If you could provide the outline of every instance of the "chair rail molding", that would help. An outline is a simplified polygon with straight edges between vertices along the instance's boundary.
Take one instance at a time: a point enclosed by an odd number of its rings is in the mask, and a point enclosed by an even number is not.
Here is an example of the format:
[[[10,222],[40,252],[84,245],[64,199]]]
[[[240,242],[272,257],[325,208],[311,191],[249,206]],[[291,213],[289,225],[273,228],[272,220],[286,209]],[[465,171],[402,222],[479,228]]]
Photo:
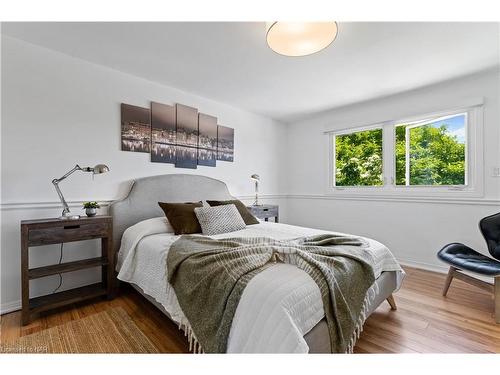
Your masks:
[[[305,199],[328,200],[343,200],[366,201],[402,202],[409,203],[425,203],[446,204],[471,205],[500,206],[500,199],[472,198],[450,198],[434,197],[402,196],[380,195],[371,195],[367,194],[365,195],[355,194],[351,195],[345,194],[338,195],[332,194],[290,194],[286,197],[289,199]]]
[[[39,202],[25,201],[16,201],[12,202],[2,202],[0,205],[0,211],[18,210],[31,209],[43,209],[62,208],[60,201],[43,201]],[[265,194],[263,195],[259,195],[259,198],[266,199],[287,199],[289,196],[282,194]],[[86,200],[80,199],[78,200],[67,200],[69,207],[81,207]],[[115,199],[97,199],[96,201],[103,207],[108,207],[113,201],[121,199],[117,198]],[[242,200],[254,200],[254,195],[237,195],[236,198]]]

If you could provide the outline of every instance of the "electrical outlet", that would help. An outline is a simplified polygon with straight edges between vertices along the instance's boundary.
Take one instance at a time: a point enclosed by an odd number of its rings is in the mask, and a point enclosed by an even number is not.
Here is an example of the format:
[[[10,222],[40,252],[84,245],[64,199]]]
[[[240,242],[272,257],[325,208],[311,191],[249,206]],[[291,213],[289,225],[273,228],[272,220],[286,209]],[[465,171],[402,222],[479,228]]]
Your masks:
[[[500,167],[493,167],[492,170],[492,176],[495,177],[500,177]]]

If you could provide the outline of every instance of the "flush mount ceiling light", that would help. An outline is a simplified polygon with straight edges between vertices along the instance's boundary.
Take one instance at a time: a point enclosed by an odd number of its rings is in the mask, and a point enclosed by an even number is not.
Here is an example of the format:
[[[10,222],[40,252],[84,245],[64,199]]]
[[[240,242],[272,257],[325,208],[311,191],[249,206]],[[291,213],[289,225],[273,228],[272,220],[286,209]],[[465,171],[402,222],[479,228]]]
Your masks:
[[[306,56],[320,51],[329,46],[336,38],[338,31],[338,27],[336,22],[271,22],[267,24],[267,33],[266,37],[269,47],[274,51],[279,54],[287,56]]]

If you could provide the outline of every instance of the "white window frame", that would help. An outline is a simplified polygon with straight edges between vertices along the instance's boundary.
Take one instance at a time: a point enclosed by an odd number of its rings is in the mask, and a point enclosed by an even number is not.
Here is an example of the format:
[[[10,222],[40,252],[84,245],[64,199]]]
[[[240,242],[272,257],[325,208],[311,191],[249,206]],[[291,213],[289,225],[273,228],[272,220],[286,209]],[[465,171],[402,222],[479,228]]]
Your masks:
[[[328,141],[328,182],[326,194],[342,197],[363,197],[368,199],[371,197],[420,199],[435,198],[478,198],[484,196],[483,114],[482,101],[466,106],[458,107],[444,111],[438,111],[394,120],[379,122],[372,125],[347,128],[326,132]],[[425,185],[396,185],[396,172],[395,139],[396,125],[428,122],[458,115],[466,112],[466,154],[466,178],[465,185],[452,186],[448,185],[433,186]],[[383,186],[335,186],[335,136],[349,134],[360,131],[376,129],[382,127],[383,135],[382,153],[383,163]]]
[[[329,173],[330,177],[329,186],[337,190],[341,190],[348,189],[352,191],[359,189],[380,189],[385,185],[386,181],[382,178],[382,185],[358,186],[335,186],[336,164],[336,144],[335,140],[336,136],[341,136],[356,133],[373,130],[382,130],[382,159],[384,163],[384,125],[383,123],[349,129],[345,129],[331,133],[329,138],[330,140],[330,163],[331,168]],[[382,175],[384,178],[385,172],[385,166],[383,162],[382,169]]]
[[[446,187],[457,189],[462,189],[468,187],[469,185],[468,150],[470,146],[468,140],[469,117],[469,113],[465,111],[466,112],[454,112],[453,114],[421,120],[408,124],[405,129],[405,149],[406,153],[405,158],[406,165],[405,172],[406,188],[411,187],[437,187],[441,188]],[[455,117],[461,115],[465,115],[465,166],[464,164],[465,182],[463,185],[409,185],[410,177],[410,145],[408,141],[410,130],[419,127],[433,123],[446,120],[446,119]],[[394,155],[394,177],[396,177],[396,158]],[[404,122],[399,124],[394,124],[394,132],[396,132],[397,125],[404,124]],[[398,188],[404,185],[396,185]]]

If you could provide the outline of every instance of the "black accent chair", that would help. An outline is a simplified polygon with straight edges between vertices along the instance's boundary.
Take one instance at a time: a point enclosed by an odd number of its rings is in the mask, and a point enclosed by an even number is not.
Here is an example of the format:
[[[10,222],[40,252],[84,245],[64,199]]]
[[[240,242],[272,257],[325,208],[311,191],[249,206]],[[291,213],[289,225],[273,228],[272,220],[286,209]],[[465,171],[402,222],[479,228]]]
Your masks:
[[[438,257],[442,260],[450,265],[450,267],[443,291],[443,296],[446,296],[451,283],[454,277],[461,280],[493,293],[495,302],[495,317],[496,323],[500,323],[500,213],[483,218],[479,223],[479,227],[482,234],[486,241],[489,252],[494,259],[486,256],[461,243],[452,243],[445,246],[438,252]],[[485,276],[494,277],[494,285],[472,277],[463,273],[464,270],[476,273]]]

